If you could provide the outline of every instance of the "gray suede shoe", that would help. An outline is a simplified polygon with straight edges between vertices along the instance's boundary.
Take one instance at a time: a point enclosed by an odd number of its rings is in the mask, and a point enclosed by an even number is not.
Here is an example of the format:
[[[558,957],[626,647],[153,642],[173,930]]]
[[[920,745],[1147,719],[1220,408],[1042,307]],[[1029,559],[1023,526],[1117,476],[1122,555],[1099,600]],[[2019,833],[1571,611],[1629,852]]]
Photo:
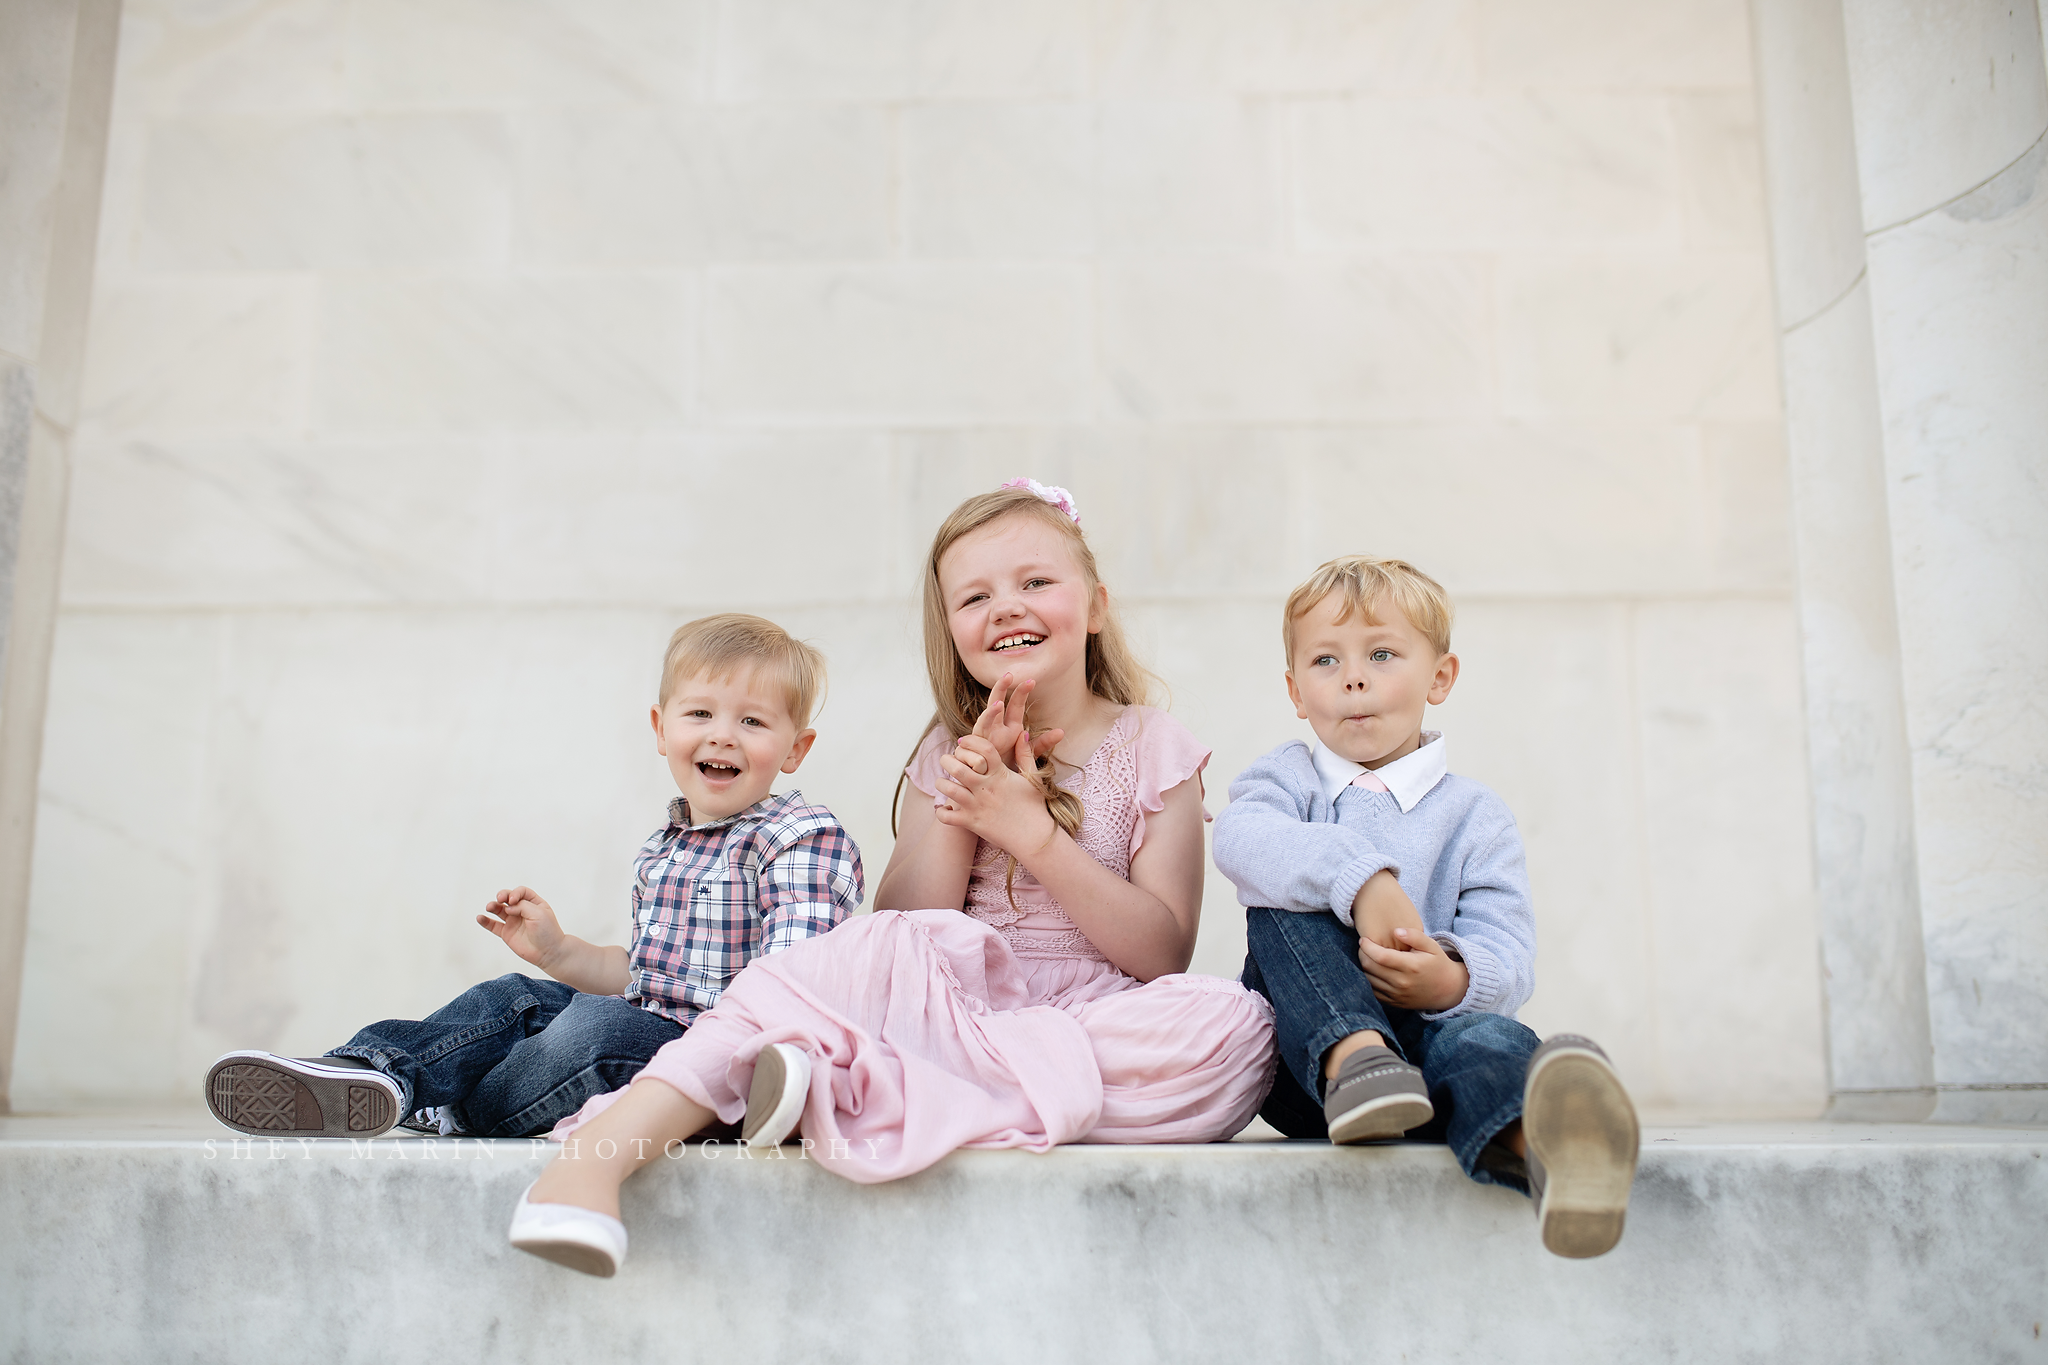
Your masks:
[[[1588,1038],[1562,1033],[1543,1042],[1532,1056],[1527,1073],[1522,1124],[1527,1149],[1526,1168],[1544,1246],[1556,1255],[1573,1258],[1597,1257],[1612,1249],[1621,1238],[1640,1144],[1639,1125],[1633,1105],[1603,1051]]]
[[[363,1061],[351,1058],[288,1058],[258,1050],[226,1053],[211,1066],[206,1083],[207,1100],[213,1115],[227,1127],[259,1136],[373,1138],[390,1130],[400,1117],[401,1089],[396,1081]]]
[[[1330,1142],[1340,1145],[1396,1137],[1431,1120],[1434,1112],[1419,1070],[1383,1046],[1366,1046],[1346,1057],[1337,1075],[1327,1083],[1324,1109]]]

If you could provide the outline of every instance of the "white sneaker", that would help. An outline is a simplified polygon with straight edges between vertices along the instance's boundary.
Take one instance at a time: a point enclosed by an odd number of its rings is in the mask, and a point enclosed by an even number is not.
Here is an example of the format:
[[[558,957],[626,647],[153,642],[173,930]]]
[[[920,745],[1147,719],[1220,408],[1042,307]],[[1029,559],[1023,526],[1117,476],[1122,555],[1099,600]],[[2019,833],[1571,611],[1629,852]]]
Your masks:
[[[779,1146],[796,1128],[808,1097],[812,1068],[808,1053],[791,1043],[774,1043],[763,1048],[758,1056],[742,1127],[742,1139],[752,1146]]]
[[[261,1136],[374,1138],[390,1130],[401,1117],[402,1092],[398,1082],[364,1061],[351,1058],[293,1058],[254,1049],[226,1053],[209,1068],[205,1089],[209,1106],[216,1119],[232,1129]]]
[[[620,1220],[579,1206],[555,1203],[533,1203],[528,1200],[531,1186],[522,1195],[510,1226],[509,1241],[515,1248],[589,1275],[612,1278],[623,1264],[628,1246],[628,1234]]]

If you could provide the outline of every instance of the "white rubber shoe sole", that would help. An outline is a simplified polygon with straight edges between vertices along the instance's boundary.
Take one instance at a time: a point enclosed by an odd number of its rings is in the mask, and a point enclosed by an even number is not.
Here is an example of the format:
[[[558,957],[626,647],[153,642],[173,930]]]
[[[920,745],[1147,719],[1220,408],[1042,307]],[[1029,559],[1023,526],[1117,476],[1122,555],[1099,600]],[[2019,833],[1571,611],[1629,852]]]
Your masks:
[[[1369,1141],[1394,1139],[1429,1122],[1434,1114],[1433,1106],[1425,1095],[1394,1094],[1379,1096],[1346,1111],[1328,1124],[1328,1140],[1335,1145],[1347,1145]]]
[[[808,1097],[812,1067],[808,1054],[792,1043],[774,1043],[763,1048],[758,1056],[741,1130],[742,1139],[752,1146],[779,1146],[796,1128]]]
[[[1626,1091],[1598,1046],[1575,1039],[1551,1039],[1533,1059],[1526,1083],[1523,1123],[1543,1245],[1554,1254],[1570,1258],[1594,1258],[1612,1249],[1621,1238],[1640,1145],[1639,1122]]]
[[[380,1071],[337,1064],[321,1059],[286,1057],[261,1050],[227,1052],[211,1066],[205,1083],[210,1112],[227,1127],[255,1136],[376,1138],[399,1122],[402,1092],[397,1082]]]
[[[628,1234],[620,1220],[579,1206],[551,1203],[532,1203],[527,1199],[531,1186],[521,1196],[508,1233],[511,1245],[530,1254],[591,1276],[612,1278],[623,1265],[628,1246]]]
[[[1325,1094],[1324,1113],[1329,1140],[1338,1145],[1395,1138],[1430,1121],[1434,1113],[1420,1071],[1383,1045],[1359,1047],[1347,1057]]]

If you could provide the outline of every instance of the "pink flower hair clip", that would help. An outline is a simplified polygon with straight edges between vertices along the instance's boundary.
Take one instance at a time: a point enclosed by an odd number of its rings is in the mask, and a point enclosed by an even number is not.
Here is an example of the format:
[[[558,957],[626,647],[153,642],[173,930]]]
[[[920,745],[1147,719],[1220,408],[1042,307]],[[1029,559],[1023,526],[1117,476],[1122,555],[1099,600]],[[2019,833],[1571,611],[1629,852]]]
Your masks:
[[[1078,527],[1080,518],[1071,493],[1063,487],[1043,485],[1033,479],[1021,477],[1002,483],[1001,488],[1025,488],[1039,498],[1063,511]]]

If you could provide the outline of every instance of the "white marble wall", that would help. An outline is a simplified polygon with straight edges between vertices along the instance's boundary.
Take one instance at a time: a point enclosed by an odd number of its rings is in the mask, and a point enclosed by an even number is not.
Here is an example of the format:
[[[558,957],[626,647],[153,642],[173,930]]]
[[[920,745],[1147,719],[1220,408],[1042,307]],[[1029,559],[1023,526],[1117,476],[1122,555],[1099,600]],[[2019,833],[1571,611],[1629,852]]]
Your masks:
[[[0,7],[0,1113],[9,1106],[30,911],[32,857],[47,694],[59,602],[72,438],[78,418],[119,25],[120,0],[18,0]]]
[[[1216,747],[1211,805],[1247,759],[1296,731],[1279,683],[1278,602],[1323,557],[1360,548],[1413,556],[1458,593],[1464,682],[1442,718],[1459,767],[1499,788],[1521,816],[1540,908],[1540,988],[1526,1018],[1603,1037],[1646,1103],[1730,1112],[1817,1111],[1824,1091],[1800,660],[1747,28],[1741,0],[1222,0],[553,2],[129,0],[44,788],[17,1102],[56,1105],[191,1097],[207,1059],[233,1044],[316,1050],[381,1014],[414,1014],[514,961],[469,921],[470,907],[508,879],[543,887],[581,932],[617,938],[630,850],[657,818],[665,786],[642,720],[664,632],[693,613],[741,606],[775,615],[828,650],[835,685],[802,786],[837,807],[880,870],[892,773],[926,711],[909,589],[935,520],[959,497],[1023,472],[1075,488],[1104,568],[1184,720]],[[1212,878],[1197,969],[1234,972],[1243,932],[1228,885]]]

